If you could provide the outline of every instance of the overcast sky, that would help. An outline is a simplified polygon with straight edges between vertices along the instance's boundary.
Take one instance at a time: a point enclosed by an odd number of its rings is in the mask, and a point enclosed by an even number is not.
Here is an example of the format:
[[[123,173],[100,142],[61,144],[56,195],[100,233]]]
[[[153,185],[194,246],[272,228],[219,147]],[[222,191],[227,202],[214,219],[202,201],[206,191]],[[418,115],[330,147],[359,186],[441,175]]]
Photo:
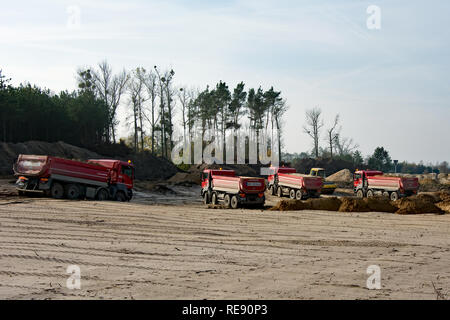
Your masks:
[[[114,69],[157,66],[174,68],[176,84],[202,88],[222,80],[232,87],[243,80],[248,87],[274,87],[282,92],[290,107],[285,120],[285,148],[289,153],[311,150],[311,142],[301,129],[305,110],[318,105],[323,111],[326,125],[330,125],[336,113],[341,115],[343,136],[352,137],[359,145],[364,155],[371,154],[377,145],[387,147],[393,159],[432,162],[450,160],[450,26],[449,18],[450,1],[404,1],[314,0],[306,1],[262,0],[238,1],[176,0],[169,1],[43,0],[37,1],[2,1],[0,12],[0,67],[15,85],[25,81],[56,91],[76,89],[75,74],[79,66],[93,65],[106,58]],[[366,22],[369,16],[367,9],[371,4],[381,8],[381,29],[368,29]],[[120,111],[123,118],[123,106]]]

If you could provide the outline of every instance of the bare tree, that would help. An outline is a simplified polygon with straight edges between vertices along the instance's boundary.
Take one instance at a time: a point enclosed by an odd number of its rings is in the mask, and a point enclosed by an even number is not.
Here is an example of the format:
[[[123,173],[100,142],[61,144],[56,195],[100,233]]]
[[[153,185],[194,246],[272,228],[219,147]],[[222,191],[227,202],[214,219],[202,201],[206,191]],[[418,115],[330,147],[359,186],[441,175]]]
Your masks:
[[[151,69],[148,73],[144,83],[147,89],[148,97],[150,101],[150,119],[144,114],[146,118],[149,122],[151,127],[151,151],[153,155],[155,152],[155,133],[158,122],[161,116],[156,113],[156,100],[158,93],[158,81],[157,76]]]
[[[336,147],[338,151],[340,156],[343,156],[349,154],[351,154],[360,146],[354,142],[352,138],[341,137],[338,133],[335,140]]]
[[[129,92],[131,100],[130,100],[132,108],[133,113],[134,127],[134,143],[135,151],[138,151],[139,139],[139,132],[140,136],[141,151],[145,150],[144,149],[144,131],[143,124],[144,114],[144,110],[143,103],[148,99],[145,95],[144,88],[146,75],[145,77],[146,69],[139,67],[132,72],[132,77],[128,87]]]
[[[324,124],[321,116],[322,112],[320,108],[316,107],[306,111],[305,116],[306,114],[306,123],[303,128],[304,132],[308,134],[313,140],[314,146],[314,153],[316,158],[320,157],[319,156],[319,143],[320,131]]]
[[[121,98],[126,89],[126,85],[129,79],[129,76],[125,70],[113,76],[112,69],[106,59],[98,64],[98,70],[92,70],[93,83],[97,94],[107,104],[108,110],[108,123],[109,127],[107,130],[107,141],[109,142],[112,136],[114,144],[116,141],[115,128],[118,123],[116,116],[117,109],[120,103]]]
[[[334,147],[336,143],[336,139],[338,139],[340,129],[337,128],[337,125],[338,127],[340,117],[338,113],[335,117],[333,124],[328,130],[327,128],[327,140],[329,145],[330,151],[330,158],[333,159],[333,147]]]
[[[281,125],[283,116],[288,109],[288,107],[286,103],[286,100],[282,99],[276,101],[275,102],[272,108],[272,131],[274,123],[277,129],[278,149],[279,164],[280,163],[281,163],[282,135],[282,127]]]
[[[161,131],[162,149],[162,153],[164,157],[168,157],[168,148],[167,144],[169,143],[170,150],[173,146],[172,136],[173,132],[173,99],[174,92],[173,91],[171,82],[175,73],[173,70],[167,71],[163,74],[161,74],[156,66],[154,66],[155,71],[159,81],[160,110]],[[169,141],[166,141],[168,137]]]

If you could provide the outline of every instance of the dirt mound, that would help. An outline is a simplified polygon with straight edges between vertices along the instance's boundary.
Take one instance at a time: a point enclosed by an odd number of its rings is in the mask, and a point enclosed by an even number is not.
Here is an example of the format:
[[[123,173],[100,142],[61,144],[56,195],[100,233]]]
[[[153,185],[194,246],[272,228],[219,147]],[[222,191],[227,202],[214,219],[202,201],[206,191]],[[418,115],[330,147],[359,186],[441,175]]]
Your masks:
[[[382,212],[393,213],[397,211],[397,207],[393,205],[391,201],[389,199],[382,197],[377,197],[373,198],[364,198],[363,200],[367,205],[370,211],[377,212]]]
[[[398,214],[410,214],[431,213],[442,213],[442,211],[439,207],[435,205],[431,199],[423,197],[414,196],[412,197],[403,198],[392,203],[399,209],[395,212]]]
[[[339,209],[340,212],[368,212],[371,210],[370,209],[367,203],[364,199],[350,198],[342,198],[342,203]]]
[[[447,213],[450,213],[450,200],[445,200],[447,201],[442,201],[438,203],[436,203],[436,206],[442,210],[443,211]]]
[[[448,191],[443,191],[439,193],[440,200],[443,201],[450,201],[450,192]]]
[[[331,175],[326,178],[326,181],[339,182],[352,182],[353,178],[353,176],[349,169],[344,169],[340,171],[339,171],[334,174]]]
[[[441,193],[435,192],[431,193],[421,193],[416,196],[413,197],[413,199],[416,198],[425,201],[435,203],[441,201]]]
[[[342,203],[340,199],[336,197],[330,197],[328,198],[308,199],[306,202],[308,209],[315,210],[338,211]]]
[[[289,211],[304,210],[309,209],[309,204],[300,200],[281,200],[273,207],[268,210],[273,211]]]
[[[179,185],[185,185],[200,184],[201,182],[200,173],[182,172],[178,172],[168,180],[169,183]]]

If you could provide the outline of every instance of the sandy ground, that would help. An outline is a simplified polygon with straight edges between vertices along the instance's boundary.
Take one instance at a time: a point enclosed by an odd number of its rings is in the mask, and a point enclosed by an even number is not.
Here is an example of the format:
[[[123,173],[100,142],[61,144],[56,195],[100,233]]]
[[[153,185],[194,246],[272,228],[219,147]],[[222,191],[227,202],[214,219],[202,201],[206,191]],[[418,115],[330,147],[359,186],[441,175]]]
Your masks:
[[[138,193],[136,199],[130,203],[55,200],[42,198],[0,197],[0,299],[291,299],[433,299],[450,297],[450,215],[402,215],[374,213],[347,213],[312,211],[282,212],[242,209],[237,210],[207,209],[199,202],[197,189],[181,188],[175,194],[161,195]],[[366,289],[367,269],[371,264],[381,267],[381,290]],[[70,290],[65,286],[69,276],[66,272],[69,265],[78,265],[81,271],[81,289]]]

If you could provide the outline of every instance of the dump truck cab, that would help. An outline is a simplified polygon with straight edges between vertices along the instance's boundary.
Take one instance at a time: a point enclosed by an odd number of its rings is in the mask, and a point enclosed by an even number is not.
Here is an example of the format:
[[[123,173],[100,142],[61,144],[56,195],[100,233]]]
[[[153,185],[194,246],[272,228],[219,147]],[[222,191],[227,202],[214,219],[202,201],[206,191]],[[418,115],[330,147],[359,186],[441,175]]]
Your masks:
[[[326,172],[324,168],[311,168],[309,175],[311,176],[318,177],[322,178],[323,181],[322,194],[333,194],[337,187],[338,186],[334,183],[325,181],[326,177]]]

